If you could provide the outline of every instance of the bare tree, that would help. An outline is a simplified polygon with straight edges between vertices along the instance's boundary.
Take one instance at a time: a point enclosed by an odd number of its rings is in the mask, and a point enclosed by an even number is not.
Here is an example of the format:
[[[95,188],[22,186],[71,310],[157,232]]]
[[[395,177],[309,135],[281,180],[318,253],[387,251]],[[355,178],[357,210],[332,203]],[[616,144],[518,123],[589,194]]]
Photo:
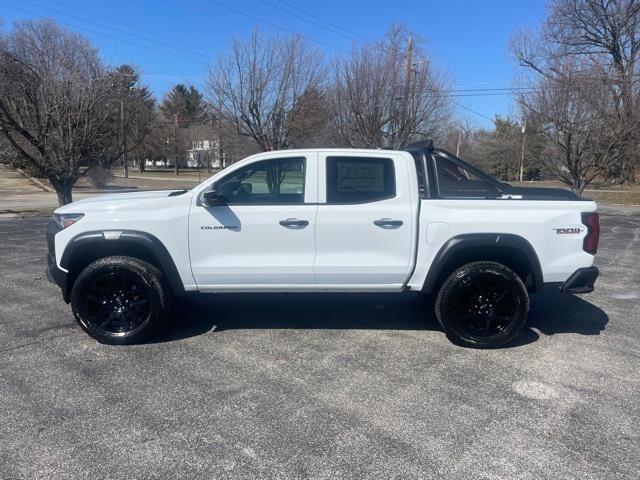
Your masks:
[[[232,121],[238,134],[252,138],[263,151],[287,148],[290,144],[291,125],[296,122],[296,115],[299,111],[298,104],[305,93],[321,87],[324,70],[321,52],[311,49],[303,38],[297,35],[285,38],[280,36],[266,37],[255,29],[248,40],[233,38],[231,55],[221,55],[210,71],[208,84],[214,105],[218,106],[221,116]]]
[[[219,111],[216,115],[215,133],[219,142],[218,145],[218,156],[220,159],[223,167],[232,164],[245,157],[262,151],[263,150],[251,136],[239,134],[235,118],[230,117]]]
[[[138,167],[140,172],[144,171],[146,160],[165,162],[167,157],[173,150],[168,142],[172,135],[172,130],[165,120],[158,107],[155,101],[152,110],[143,109],[138,120],[133,123],[127,134],[128,142],[134,145],[129,155],[134,159],[138,161]]]
[[[129,107],[131,118],[129,128],[125,127],[127,152],[138,165],[138,170],[140,173],[144,172],[146,159],[156,157],[162,142],[161,142],[162,120],[155,101],[152,97],[146,98],[135,98],[135,100],[131,102]]]
[[[112,99],[112,91],[107,76],[108,72],[99,59],[96,49],[83,37],[62,29],[50,21],[24,21],[16,24],[14,30],[0,39],[0,132],[17,153],[20,161],[27,168],[48,179],[56,190],[60,205],[72,202],[72,187],[81,175],[81,168],[96,163],[107,138],[112,132],[108,125],[113,111],[107,107]]]
[[[550,3],[548,16],[539,33],[521,32],[512,39],[511,49],[517,61],[529,71],[540,77],[561,81],[566,85],[566,79],[560,79],[565,59],[572,58],[573,69],[589,72],[590,76],[580,75],[580,82],[588,82],[600,88],[609,90],[610,100],[607,104],[613,109],[608,119],[615,124],[609,128],[618,131],[617,148],[621,153],[616,162],[612,163],[606,173],[615,177],[618,182],[633,180],[633,172],[640,158],[640,0],[555,0]]]
[[[566,61],[553,67],[555,75],[546,77],[537,83],[535,90],[521,94],[519,100],[524,115],[532,119],[540,128],[549,141],[541,159],[545,166],[555,177],[571,187],[576,193],[581,194],[587,185],[605,172],[625,154],[625,147],[619,140],[628,136],[630,126],[612,120],[616,99],[611,90],[591,81],[593,73],[575,66],[574,62]]]
[[[148,87],[138,85],[140,74],[132,66],[124,64],[109,72],[106,76],[111,93],[112,100],[104,106],[112,111],[106,124],[109,131],[104,135],[99,157],[97,159],[100,167],[108,169],[118,161],[124,168],[126,177],[128,172],[128,162],[127,157],[132,153],[136,155],[148,140],[159,119],[156,109],[156,103]]]
[[[445,93],[447,82],[445,76],[436,70],[430,61],[419,38],[402,26],[394,25],[380,42],[354,48],[349,57],[335,63],[335,78],[332,92],[333,116],[340,143],[355,147],[377,147],[398,148],[413,140],[442,137],[452,117],[451,100]]]

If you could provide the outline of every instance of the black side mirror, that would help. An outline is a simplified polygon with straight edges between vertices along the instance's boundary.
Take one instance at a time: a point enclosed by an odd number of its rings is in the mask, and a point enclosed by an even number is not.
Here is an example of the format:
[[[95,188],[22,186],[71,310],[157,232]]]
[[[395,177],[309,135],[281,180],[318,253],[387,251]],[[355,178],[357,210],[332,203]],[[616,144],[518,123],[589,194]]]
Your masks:
[[[212,207],[225,205],[229,202],[225,197],[218,192],[215,184],[209,191],[205,191],[201,196],[200,200],[200,204],[205,207]]]

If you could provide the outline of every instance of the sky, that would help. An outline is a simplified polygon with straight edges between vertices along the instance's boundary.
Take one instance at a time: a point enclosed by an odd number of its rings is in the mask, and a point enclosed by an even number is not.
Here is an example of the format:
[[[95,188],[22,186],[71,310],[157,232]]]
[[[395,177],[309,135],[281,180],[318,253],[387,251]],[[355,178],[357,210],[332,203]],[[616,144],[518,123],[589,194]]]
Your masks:
[[[469,90],[513,87],[517,66],[508,58],[507,45],[512,33],[521,28],[537,28],[545,14],[544,2],[529,0],[487,0],[483,1],[439,0],[371,0],[367,1],[325,0],[318,2],[295,0],[101,0],[0,0],[0,19],[6,32],[13,21],[28,18],[51,18],[88,37],[99,49],[104,60],[113,65],[131,63],[143,71],[142,81],[149,85],[159,99],[176,83],[187,83],[204,90],[208,66],[219,53],[228,52],[233,35],[247,36],[256,25],[264,32],[301,34],[331,57],[342,55],[355,44],[380,38],[392,22],[402,22],[426,40],[427,49],[435,65],[446,72],[455,89],[465,90],[453,98],[458,117],[478,127],[490,128],[495,115],[507,115],[514,112],[510,96],[494,90],[478,91]]]

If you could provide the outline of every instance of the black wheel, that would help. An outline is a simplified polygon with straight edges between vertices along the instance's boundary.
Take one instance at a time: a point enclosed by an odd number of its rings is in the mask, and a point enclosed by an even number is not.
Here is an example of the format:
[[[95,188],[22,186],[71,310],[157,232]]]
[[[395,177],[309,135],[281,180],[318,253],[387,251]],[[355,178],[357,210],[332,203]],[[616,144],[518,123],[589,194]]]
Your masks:
[[[526,288],[518,275],[504,265],[494,262],[483,261],[466,264],[456,270],[445,280],[438,294],[435,307],[437,318],[451,339],[456,343],[466,346],[489,348],[502,346],[514,339],[526,322],[529,308],[529,300]]]
[[[75,318],[86,332],[101,343],[120,345],[139,343],[154,333],[166,318],[171,298],[161,271],[149,263],[131,257],[113,256],[100,259],[87,266],[79,275],[74,284],[71,295],[71,304]]]

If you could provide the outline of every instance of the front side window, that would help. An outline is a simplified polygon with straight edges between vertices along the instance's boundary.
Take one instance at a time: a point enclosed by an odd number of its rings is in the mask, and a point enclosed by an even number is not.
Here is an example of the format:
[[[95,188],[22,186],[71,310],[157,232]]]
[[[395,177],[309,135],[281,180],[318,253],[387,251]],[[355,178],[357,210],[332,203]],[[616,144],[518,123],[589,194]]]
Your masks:
[[[227,199],[229,204],[300,204],[304,203],[305,158],[289,158],[256,162],[240,169],[219,181],[216,185],[218,193]]]
[[[393,161],[387,158],[345,157],[327,157],[326,161],[327,179],[327,203],[364,203],[373,202],[394,197],[396,193],[395,188],[395,177]]]
[[[495,186],[475,174],[472,170],[441,156],[436,156],[436,164],[437,176],[440,198],[494,198],[499,192]]]

